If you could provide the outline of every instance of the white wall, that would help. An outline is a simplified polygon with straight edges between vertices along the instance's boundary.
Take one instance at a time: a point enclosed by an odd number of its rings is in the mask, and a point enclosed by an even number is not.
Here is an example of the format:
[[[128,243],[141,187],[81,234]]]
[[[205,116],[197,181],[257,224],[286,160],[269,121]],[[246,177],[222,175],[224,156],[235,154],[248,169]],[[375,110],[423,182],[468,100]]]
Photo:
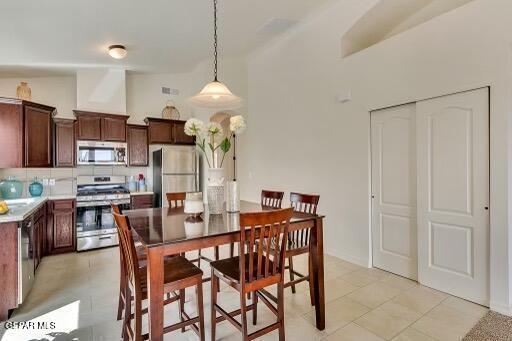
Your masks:
[[[185,119],[189,118],[191,114],[191,110],[186,100],[191,94],[190,84],[191,82],[191,73],[183,73],[181,74],[127,74],[126,81],[127,112],[130,116],[129,123],[142,124],[145,117],[162,117],[161,113],[168,100],[172,100],[180,112],[180,118]],[[180,90],[178,96],[172,95],[162,94],[161,89],[163,87]]]
[[[509,143],[512,137],[510,77],[512,73],[510,54],[512,2],[505,0],[477,0],[344,59],[340,59],[340,39],[352,23],[374,4],[375,0],[341,0],[296,28],[284,38],[255,53],[248,63],[249,127],[240,144],[240,179],[243,198],[257,200],[262,188],[312,192],[321,194],[320,211],[327,215],[325,226],[325,252],[362,264],[371,264],[369,178],[369,110],[484,86],[491,86],[491,267],[491,308],[512,315],[511,257],[512,237],[510,223],[512,186]],[[336,103],[335,94],[351,90],[353,99],[350,103]]]
[[[80,110],[118,114],[126,114],[126,71],[123,69],[102,69],[86,69],[78,70],[76,74],[77,108]]]
[[[25,78],[0,78],[0,96],[16,98],[16,89],[21,81],[26,81],[31,89],[32,97],[32,101],[56,107],[58,112],[58,117],[73,118],[73,109],[76,109],[76,79],[73,75],[66,77],[47,77]]]

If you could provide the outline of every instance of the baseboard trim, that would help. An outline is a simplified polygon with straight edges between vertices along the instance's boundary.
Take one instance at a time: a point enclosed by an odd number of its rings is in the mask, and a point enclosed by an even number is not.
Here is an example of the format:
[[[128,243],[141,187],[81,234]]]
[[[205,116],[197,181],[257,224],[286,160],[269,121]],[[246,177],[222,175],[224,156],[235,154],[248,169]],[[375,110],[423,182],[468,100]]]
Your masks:
[[[508,305],[504,305],[500,303],[496,302],[491,302],[490,305],[490,310],[494,311],[507,316],[512,316],[512,306]]]
[[[359,257],[337,251],[329,250],[330,251],[326,251],[326,254],[336,257],[348,262],[367,268],[372,267],[370,266],[368,258]]]

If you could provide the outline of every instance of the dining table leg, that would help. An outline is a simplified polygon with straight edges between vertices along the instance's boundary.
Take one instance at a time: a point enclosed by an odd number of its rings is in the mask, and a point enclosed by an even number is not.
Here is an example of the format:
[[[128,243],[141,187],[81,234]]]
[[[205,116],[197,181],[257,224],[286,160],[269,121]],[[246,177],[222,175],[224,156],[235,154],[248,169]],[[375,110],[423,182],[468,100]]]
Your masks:
[[[321,330],[325,330],[325,302],[324,279],[324,265],[323,242],[323,223],[322,218],[316,218],[314,226],[312,230],[311,250],[310,254],[312,265],[312,275],[314,296],[316,324],[317,329]]]
[[[154,341],[163,341],[163,302],[164,268],[164,263],[162,249],[158,247],[153,248],[148,248],[147,257],[147,272],[148,294],[148,309],[149,331],[149,340]]]

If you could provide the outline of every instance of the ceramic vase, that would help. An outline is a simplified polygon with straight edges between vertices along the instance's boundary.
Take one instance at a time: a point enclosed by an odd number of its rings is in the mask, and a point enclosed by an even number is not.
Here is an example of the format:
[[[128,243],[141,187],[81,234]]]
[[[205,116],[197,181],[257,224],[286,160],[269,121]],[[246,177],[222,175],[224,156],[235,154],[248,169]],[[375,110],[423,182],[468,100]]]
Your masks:
[[[20,82],[20,85],[17,86],[16,95],[18,99],[20,99],[30,101],[31,99],[31,90],[27,82]]]
[[[36,177],[33,181],[29,186],[29,192],[32,197],[40,197],[42,194],[44,189],[42,184]]]
[[[14,176],[10,176],[5,180],[1,182],[0,183],[0,189],[1,195],[3,199],[17,199],[21,197],[23,192],[23,183],[15,178]]]
[[[222,214],[224,210],[224,202],[225,198],[224,191],[224,184],[225,180],[224,173],[224,169],[220,168],[210,168],[208,171],[208,179],[207,194],[209,213],[212,214]]]

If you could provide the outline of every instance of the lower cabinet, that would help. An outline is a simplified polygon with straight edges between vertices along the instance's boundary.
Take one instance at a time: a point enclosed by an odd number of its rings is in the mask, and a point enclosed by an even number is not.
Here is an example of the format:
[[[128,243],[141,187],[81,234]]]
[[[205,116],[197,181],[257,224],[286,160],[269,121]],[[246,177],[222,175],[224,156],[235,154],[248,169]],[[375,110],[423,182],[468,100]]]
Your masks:
[[[47,235],[48,249],[47,247],[48,254],[55,254],[75,251],[76,247],[76,234],[75,221],[76,223],[75,210],[76,205],[74,199],[66,199],[64,200],[55,200],[49,202],[48,216]]]
[[[34,268],[36,271],[42,259],[46,252],[46,239],[45,235],[47,222],[46,221],[46,209],[47,205],[45,204],[40,208],[38,209],[34,215],[33,222],[34,220],[33,239],[33,252],[34,264]]]
[[[145,194],[143,195],[135,195],[131,196],[131,208],[134,209],[153,208],[154,204],[154,195],[152,194]]]

